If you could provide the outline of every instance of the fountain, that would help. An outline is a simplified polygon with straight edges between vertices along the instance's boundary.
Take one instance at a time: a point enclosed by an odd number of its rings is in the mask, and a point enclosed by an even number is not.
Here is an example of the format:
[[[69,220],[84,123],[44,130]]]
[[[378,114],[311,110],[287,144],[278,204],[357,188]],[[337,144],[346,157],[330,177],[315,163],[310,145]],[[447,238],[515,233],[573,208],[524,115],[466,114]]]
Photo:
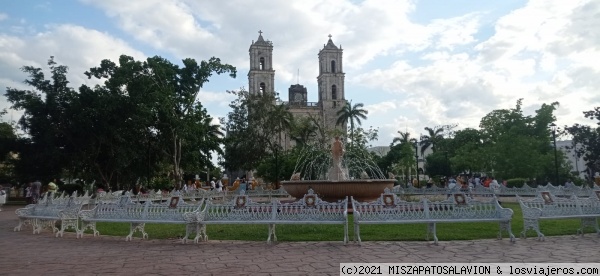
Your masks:
[[[326,154],[322,151],[308,150],[305,155],[300,158],[290,181],[282,181],[283,188],[292,196],[297,198],[301,198],[306,194],[309,189],[313,189],[324,201],[338,201],[350,196],[359,201],[372,201],[378,199],[385,188],[392,188],[395,181],[394,179],[385,179],[384,175],[369,157],[354,153],[353,152],[351,158],[343,158],[346,152],[341,141],[336,137],[331,147],[331,155]]]

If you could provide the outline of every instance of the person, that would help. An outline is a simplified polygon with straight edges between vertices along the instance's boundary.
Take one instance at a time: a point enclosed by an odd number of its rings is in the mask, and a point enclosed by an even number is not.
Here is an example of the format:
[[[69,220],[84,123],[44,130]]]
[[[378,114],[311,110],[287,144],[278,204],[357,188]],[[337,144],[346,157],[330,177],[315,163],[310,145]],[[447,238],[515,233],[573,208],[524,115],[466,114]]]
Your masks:
[[[451,190],[455,189],[457,185],[457,183],[454,177],[450,177],[452,178],[449,178],[448,189]]]
[[[56,180],[57,179],[53,179],[53,180],[49,182],[48,187],[48,194],[47,198],[50,199],[51,199],[55,196],[57,191],[58,191],[58,187],[56,183],[55,184]]]
[[[492,176],[489,186],[489,188],[496,192],[500,187],[500,185],[497,180],[493,177]]]
[[[566,183],[565,184],[565,188],[573,188],[575,185],[572,181],[571,179],[568,179]]]
[[[217,178],[213,177],[210,183],[211,188],[209,189],[214,190],[215,188],[215,184],[216,186],[215,179]]]
[[[419,180],[418,182],[417,178],[413,178],[412,181],[412,186],[416,188],[419,188]]]
[[[2,207],[6,202],[6,198],[7,196],[3,186],[1,184],[0,187],[0,211],[2,211]]]
[[[241,191],[246,191],[248,189],[247,186],[249,184],[247,184],[245,176],[244,175],[241,179],[241,181],[240,185],[238,189],[241,193]]]
[[[433,185],[433,180],[434,179],[430,178],[429,179],[427,182],[426,186],[427,188],[431,188]]]
[[[216,190],[217,192],[221,192],[223,191],[222,187],[223,189],[223,185],[221,181],[222,180],[218,180],[216,183]]]
[[[31,188],[31,196],[32,204],[36,204],[38,201],[40,196],[41,188],[41,182],[38,180],[37,180],[33,182]]]
[[[26,186],[25,191],[25,196],[27,205],[28,204],[32,204],[32,195],[31,191],[32,187],[31,188],[32,184],[30,181]]]

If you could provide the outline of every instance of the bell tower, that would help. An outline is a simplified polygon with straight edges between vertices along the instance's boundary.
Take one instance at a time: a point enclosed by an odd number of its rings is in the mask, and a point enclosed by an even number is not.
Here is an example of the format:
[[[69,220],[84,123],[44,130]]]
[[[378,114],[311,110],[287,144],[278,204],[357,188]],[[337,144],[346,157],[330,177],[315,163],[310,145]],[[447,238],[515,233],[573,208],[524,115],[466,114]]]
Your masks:
[[[262,36],[262,31],[259,31],[259,36],[256,42],[253,41],[249,49],[250,66],[248,76],[249,85],[248,90],[251,94],[275,93],[274,84],[275,71],[273,70],[272,63],[273,46],[271,41],[265,40]]]
[[[328,129],[336,128],[337,112],[346,104],[344,82],[345,74],[343,70],[343,64],[342,59],[343,51],[341,47],[337,47],[333,42],[329,34],[329,39],[322,50],[320,50],[318,55],[319,61],[319,74],[317,78],[318,82],[318,96],[324,123]],[[345,130],[346,125],[340,126]]]

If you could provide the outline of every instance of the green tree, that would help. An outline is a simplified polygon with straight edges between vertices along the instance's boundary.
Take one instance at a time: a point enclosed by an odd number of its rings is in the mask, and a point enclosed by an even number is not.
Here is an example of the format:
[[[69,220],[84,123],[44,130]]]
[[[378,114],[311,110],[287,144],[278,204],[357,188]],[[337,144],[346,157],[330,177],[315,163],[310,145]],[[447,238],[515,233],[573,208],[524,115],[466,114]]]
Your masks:
[[[420,141],[421,149],[421,155],[424,156],[424,152],[429,148],[431,147],[432,151],[435,152],[436,150],[436,146],[439,142],[440,141],[444,139],[444,138],[443,134],[445,130],[443,126],[437,126],[433,128],[426,127],[424,128],[427,132],[427,134],[421,136],[421,143]]]
[[[544,104],[537,110],[535,116],[524,116],[522,109],[522,100],[518,100],[514,109],[494,110],[483,118],[480,123],[482,140],[484,145],[482,152],[485,156],[490,170],[499,178],[544,178],[553,179],[554,163],[551,133],[548,125],[556,120],[553,114],[559,103]],[[564,156],[560,151],[559,163],[560,171],[567,170]]]
[[[196,146],[188,142],[193,140],[198,128],[204,126],[203,122],[208,115],[197,98],[199,91],[213,74],[229,73],[230,77],[235,77],[236,73],[235,67],[221,63],[220,59],[214,57],[207,61],[203,61],[199,64],[193,59],[182,59],[183,67],[176,65],[161,57],[155,56],[143,62],[139,62],[128,56],[121,56],[118,65],[108,60],[104,60],[100,67],[92,68],[86,75],[100,79],[107,78],[105,85],[110,89],[121,89],[127,94],[139,99],[145,97],[144,103],[146,108],[143,113],[152,115],[148,129],[157,133],[157,141],[163,152],[170,160],[172,167],[171,171],[175,185],[179,185],[182,180],[182,155],[188,152],[196,152]],[[205,146],[214,144],[205,140]],[[204,129],[203,133],[208,133],[208,129]]]
[[[25,66],[20,69],[29,75],[29,79],[24,82],[34,90],[22,90],[8,87],[6,91],[7,100],[12,104],[11,109],[22,110],[24,114],[18,121],[18,125],[28,136],[19,142],[19,158],[15,164],[15,171],[22,179],[31,178],[36,178],[47,181],[51,178],[59,176],[63,168],[71,159],[67,157],[72,150],[69,143],[69,131],[68,112],[72,99],[77,96],[75,90],[68,86],[67,74],[68,68],[55,62],[51,56],[47,63],[50,70],[50,79],[46,79],[43,69],[30,66]]]
[[[565,127],[566,132],[573,136],[573,144],[579,145],[575,150],[577,155],[582,156],[588,169],[588,175],[589,179],[593,179],[594,173],[600,171],[600,107],[596,107],[592,110],[583,112],[585,118],[597,121],[597,127],[588,126],[588,125],[575,124],[569,127]]]
[[[236,91],[230,91],[228,92],[238,97],[228,105],[233,109],[228,113],[227,118],[221,118],[221,122],[225,127],[226,133],[226,137],[224,141],[224,162],[221,163],[228,169],[237,169],[250,170],[255,169],[262,160],[273,155],[281,149],[281,135],[289,130],[292,124],[292,116],[289,112],[286,106],[276,104],[276,100],[275,96],[269,93],[257,94],[251,94],[243,89]]]
[[[414,147],[415,148],[416,139],[410,137],[410,133],[398,131],[399,136],[394,138],[390,147],[395,152],[391,155],[396,157],[398,159],[392,160],[391,168],[394,173],[399,175],[404,173],[406,181],[410,177],[412,168],[416,169],[415,165],[416,163]]]
[[[350,102],[347,102],[345,106],[337,112],[338,118],[335,125],[344,125],[350,123],[350,134],[351,143],[350,147],[353,147],[354,139],[353,135],[355,126],[355,121],[358,125],[362,125],[361,119],[366,120],[368,112],[367,110],[363,109],[364,105],[363,103],[358,103],[352,106]]]

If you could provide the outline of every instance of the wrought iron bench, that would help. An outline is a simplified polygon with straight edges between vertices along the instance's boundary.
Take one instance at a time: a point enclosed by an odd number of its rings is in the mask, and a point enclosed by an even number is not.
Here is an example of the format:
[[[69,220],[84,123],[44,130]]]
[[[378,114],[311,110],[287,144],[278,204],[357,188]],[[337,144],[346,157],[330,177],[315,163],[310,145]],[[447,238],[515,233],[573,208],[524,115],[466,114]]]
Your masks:
[[[544,234],[540,231],[539,220],[546,219],[580,219],[581,223],[580,227],[576,233],[583,235],[585,227],[593,227],[600,236],[600,231],[597,220],[600,215],[600,202],[596,196],[591,196],[588,198],[580,198],[573,196],[569,198],[561,197],[557,197],[548,191],[541,191],[535,198],[529,199],[525,199],[517,196],[523,214],[524,226],[521,236],[525,239],[527,230],[534,230],[537,234],[539,240],[544,240]]]
[[[200,225],[201,239],[205,241],[209,239],[206,233],[206,226],[210,224],[264,224],[268,225],[268,237],[267,242],[277,241],[275,228],[277,224],[292,224],[296,225],[317,224],[337,224],[344,225],[344,244],[348,243],[348,228],[347,224],[348,216],[348,199],[333,203],[323,201],[311,190],[301,199],[291,203],[283,203],[277,200],[272,200],[271,203],[259,203],[253,202],[251,198],[242,191],[239,195],[235,196],[233,200],[226,203],[215,203],[211,201],[207,202],[205,207],[199,214],[198,222]]]
[[[31,204],[23,208],[17,209],[15,212],[19,219],[19,224],[14,229],[14,231],[21,231],[22,226],[29,224],[32,225],[33,230],[33,234],[39,234],[44,227],[45,226],[51,227],[56,237],[63,236],[65,230],[72,228],[78,233],[78,214],[82,207],[82,201],[78,202],[72,197],[67,200],[55,200],[49,199],[37,204]],[[60,221],[61,226],[59,230],[56,226],[56,221]]]
[[[145,223],[186,224],[186,234],[182,239],[182,243],[186,243],[191,232],[196,232],[195,242],[199,241],[199,226],[196,221],[197,215],[201,208],[203,201],[198,204],[187,204],[178,196],[173,196],[165,203],[154,203],[150,200],[146,201],[142,204],[133,202],[130,196],[127,194],[120,197],[117,202],[99,204],[91,210],[83,210],[79,212],[79,216],[82,222],[82,226],[78,233],[77,238],[81,237],[86,229],[91,229],[95,237],[100,234],[96,227],[96,222],[122,222],[131,224],[129,233],[126,237],[126,241],[132,240],[133,234],[138,231],[142,233],[142,239],[147,239],[148,235],[145,231]]]
[[[445,200],[441,201],[433,201],[423,198],[417,202],[410,202],[399,199],[395,194],[386,189],[379,199],[373,202],[358,202],[352,198],[353,213],[354,219],[354,241],[358,240],[359,246],[361,242],[360,233],[360,224],[410,224],[425,223],[428,225],[427,234],[427,241],[432,233],[435,245],[439,244],[436,232],[436,223],[445,223],[484,222],[498,222],[500,227],[498,238],[502,239],[502,231],[507,231],[511,242],[516,241],[511,229],[511,222],[513,213],[512,209],[502,208],[494,196],[490,201],[477,201],[473,200],[462,193],[457,193],[453,194]]]

